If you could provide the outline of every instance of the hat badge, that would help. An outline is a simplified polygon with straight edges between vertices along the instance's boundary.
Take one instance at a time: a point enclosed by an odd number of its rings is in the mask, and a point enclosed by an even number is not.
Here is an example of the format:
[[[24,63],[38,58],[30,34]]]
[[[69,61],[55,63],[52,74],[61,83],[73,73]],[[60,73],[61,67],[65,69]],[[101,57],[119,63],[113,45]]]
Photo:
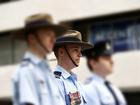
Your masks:
[[[106,49],[109,50],[111,50],[111,46],[108,42],[106,45]]]

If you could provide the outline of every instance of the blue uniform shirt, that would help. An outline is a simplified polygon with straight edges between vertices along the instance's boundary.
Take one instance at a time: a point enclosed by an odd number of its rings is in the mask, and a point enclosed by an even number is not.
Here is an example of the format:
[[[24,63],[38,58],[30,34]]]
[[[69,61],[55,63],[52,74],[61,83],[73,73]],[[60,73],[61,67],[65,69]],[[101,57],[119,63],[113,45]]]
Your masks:
[[[88,105],[116,105],[115,102],[115,100],[111,93],[108,89],[105,84],[105,80],[103,78],[96,74],[92,74],[94,75],[88,79],[87,82],[84,87],[86,92],[87,97],[87,101]],[[125,100],[121,92],[118,88],[111,84],[110,85],[111,87],[115,93],[115,95],[116,95],[119,102],[119,105],[127,105]]]
[[[66,105],[70,105],[70,101],[71,102],[69,98],[69,97],[66,96],[70,95],[70,93],[74,93],[79,92],[79,94],[81,102],[82,103],[76,105],[86,105],[86,100],[85,93],[82,86],[77,80],[77,78],[75,74],[74,73],[70,73],[68,72],[63,68],[59,65],[58,64],[55,70],[56,71],[61,72],[61,77],[59,78],[57,78],[59,86],[60,90],[61,88],[61,92],[63,95],[63,97],[66,101]]]
[[[25,55],[23,62],[20,65],[15,73],[13,74],[12,79],[13,93],[13,97],[14,105],[23,105],[26,103],[30,103],[34,105],[57,105],[58,102],[60,105],[64,105],[65,104],[65,100],[63,99],[60,91],[57,85],[57,82],[53,74],[50,69],[49,65],[48,64],[45,60],[42,60],[37,57],[30,52],[27,52]]]

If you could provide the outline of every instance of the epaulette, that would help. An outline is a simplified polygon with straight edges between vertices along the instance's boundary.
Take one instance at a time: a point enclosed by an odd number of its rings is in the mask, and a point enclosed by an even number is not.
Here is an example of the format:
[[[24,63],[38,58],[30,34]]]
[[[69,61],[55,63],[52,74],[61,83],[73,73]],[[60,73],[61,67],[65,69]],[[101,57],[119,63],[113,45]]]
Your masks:
[[[22,68],[23,67],[28,65],[30,61],[30,59],[23,59],[21,63]]]
[[[54,71],[55,78],[61,79],[60,78],[62,73],[59,71]]]
[[[94,78],[91,77],[89,78],[85,81],[85,84],[89,84],[92,80]]]

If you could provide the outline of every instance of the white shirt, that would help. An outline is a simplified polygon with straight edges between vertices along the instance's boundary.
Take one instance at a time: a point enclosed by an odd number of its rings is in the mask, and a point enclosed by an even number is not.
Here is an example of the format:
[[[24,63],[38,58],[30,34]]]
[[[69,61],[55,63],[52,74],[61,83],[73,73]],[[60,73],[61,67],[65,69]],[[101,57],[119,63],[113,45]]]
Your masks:
[[[105,79],[104,79],[98,75],[97,74],[93,74],[93,76],[89,79],[88,83],[85,84],[84,88],[86,92],[87,97],[87,101],[88,105],[115,105],[115,100],[112,95],[111,93],[104,83],[105,83]],[[111,84],[110,84],[116,95],[118,100],[119,100],[120,105],[127,105],[125,100],[124,97],[121,92],[118,88]]]
[[[23,61],[20,65],[17,71],[16,71],[12,77],[13,95],[13,97],[14,105],[22,105],[26,103],[30,103],[34,105],[57,105],[58,102],[60,105],[64,105],[65,101],[62,97],[61,93],[60,95],[60,91],[58,88],[56,80],[50,69],[50,68],[47,62],[44,61],[46,60],[42,60],[37,57],[30,52],[26,52],[24,59],[26,59],[29,61]]]

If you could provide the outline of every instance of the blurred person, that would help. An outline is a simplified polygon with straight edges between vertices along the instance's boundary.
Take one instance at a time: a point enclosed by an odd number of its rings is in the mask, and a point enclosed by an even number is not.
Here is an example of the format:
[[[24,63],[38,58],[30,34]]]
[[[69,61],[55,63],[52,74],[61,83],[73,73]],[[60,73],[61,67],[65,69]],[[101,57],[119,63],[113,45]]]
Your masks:
[[[58,105],[58,102],[60,105],[64,105],[65,101],[62,97],[62,96],[58,87],[56,83],[58,83],[57,82],[50,68],[49,63],[46,57],[49,53],[51,53],[56,39],[56,35],[60,35],[64,33],[66,30],[63,26],[57,25],[52,22],[52,18],[49,14],[41,13],[40,14],[36,14],[28,17],[25,21],[25,27],[22,29],[17,30],[15,33],[16,34],[14,37],[27,42],[28,47],[23,59],[17,70],[13,75],[12,77],[13,95],[13,99],[14,105]]]
[[[103,40],[101,41],[97,41],[99,42],[95,43],[94,48],[89,49],[85,50],[82,52],[83,56],[86,56],[87,60],[87,64],[89,68],[90,72],[91,71],[92,75],[89,79],[88,78],[84,87],[86,92],[87,97],[87,101],[88,105],[127,105],[125,100],[124,97],[119,89],[108,81],[106,77],[112,73],[113,66],[112,53],[111,41],[109,40]]]
[[[90,48],[93,46],[87,43],[81,41],[81,33],[77,31],[73,30],[69,30],[65,35],[57,39],[55,44],[54,51],[56,57],[58,62],[58,64],[56,68],[54,73],[58,81],[59,87],[61,90],[62,95],[63,93],[63,98],[65,99],[66,103],[65,105],[86,105],[86,100],[84,91],[81,85],[77,80],[77,76],[72,71],[72,69],[78,67],[79,65],[81,54],[81,50],[85,49],[86,48]]]

